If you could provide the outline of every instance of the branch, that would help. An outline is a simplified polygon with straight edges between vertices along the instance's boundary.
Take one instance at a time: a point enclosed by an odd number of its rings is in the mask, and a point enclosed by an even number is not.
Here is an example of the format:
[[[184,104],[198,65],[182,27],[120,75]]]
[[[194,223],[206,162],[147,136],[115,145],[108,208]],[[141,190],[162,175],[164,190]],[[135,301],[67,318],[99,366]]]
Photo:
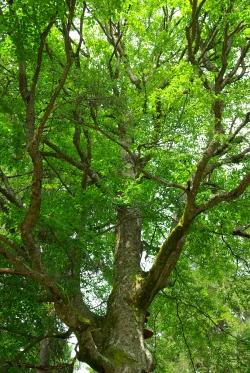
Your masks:
[[[139,306],[143,308],[147,309],[148,307],[159,290],[166,286],[167,281],[180,256],[185,240],[186,235],[193,220],[198,214],[206,210],[215,206],[221,202],[226,201],[230,201],[240,196],[246,189],[250,182],[250,174],[245,176],[241,182],[236,188],[229,192],[220,194],[215,196],[208,202],[196,208],[188,202],[183,214],[173,230],[172,230],[160,249],[155,261],[142,284],[139,293]]]
[[[70,70],[73,63],[73,59],[74,55],[70,39],[70,30],[74,14],[75,4],[75,0],[70,2],[69,11],[68,21],[66,25],[64,23],[63,27],[64,47],[67,61],[58,83],[54,91],[46,108],[43,116],[40,122],[39,126],[34,135],[34,139],[36,139],[39,143],[46,123],[50,116],[54,108],[54,105],[56,100],[64,86]],[[44,47],[45,39],[43,45]],[[51,26],[52,28],[53,22]]]
[[[225,159],[221,162],[219,163],[223,164],[234,163],[239,163],[244,160],[248,158],[249,154],[248,154],[250,151],[250,147],[244,149],[241,153],[235,154]]]
[[[222,202],[229,202],[237,198],[245,192],[250,183],[250,174],[247,174],[242,180],[238,186],[233,189],[229,192],[218,194],[216,195],[207,202],[198,207],[196,213],[198,214],[215,206]]]
[[[22,206],[21,202],[20,204],[19,202],[12,193],[11,193],[7,190],[0,186],[0,193],[5,196],[8,201],[14,204],[18,207],[21,208]]]
[[[24,274],[24,273],[16,271],[16,270],[9,268],[0,268],[0,274],[4,274],[15,275],[19,275],[23,276]],[[1,330],[1,326],[0,328]]]
[[[71,67],[73,63],[73,59],[70,59],[65,66],[58,84],[55,89],[46,108],[43,116],[40,122],[40,124],[34,136],[38,141],[40,141],[45,125],[51,114],[54,109],[54,105],[56,100],[60,93],[63,88],[69,73]]]
[[[231,135],[229,137],[226,143],[225,143],[221,146],[219,146],[217,150],[215,152],[215,156],[224,154],[225,152],[225,150],[227,150],[230,144],[233,143],[236,137],[241,130],[249,123],[250,119],[250,112],[247,112],[244,119]],[[235,118],[234,122],[236,120]]]
[[[22,258],[16,255],[10,248],[0,247],[0,253],[13,265],[17,272],[25,276],[29,276],[35,281],[51,293],[57,314],[65,324],[69,326],[72,330],[76,331],[80,329],[85,328],[94,322],[95,316],[88,308],[85,304],[79,309],[78,304],[73,304],[68,297],[64,292],[61,287],[61,286],[54,282],[54,280],[50,278],[48,274],[40,272],[32,268],[25,263]]]
[[[20,252],[20,248],[16,243],[12,241],[8,238],[7,237],[0,234],[0,241],[5,245],[6,245],[12,249],[10,250],[14,250],[14,252]]]
[[[23,207],[22,203],[18,198],[15,193],[10,184],[8,178],[4,173],[0,167],[0,177],[2,180],[5,186],[5,188],[0,187],[0,191],[10,202],[15,204],[17,207],[21,208]]]
[[[20,62],[19,60],[19,67],[18,71],[19,75],[19,90],[24,103],[27,105],[27,100],[29,96],[29,93],[27,81],[26,64],[25,60],[23,58]]]
[[[41,70],[42,62],[42,58],[46,39],[55,21],[55,17],[54,19],[53,17],[43,32],[41,33],[40,38],[40,43],[38,51],[37,60],[35,71],[33,76],[32,81],[30,92],[30,94],[33,98],[34,97],[39,76]]]
[[[46,157],[54,157],[58,159],[62,160],[70,164],[76,168],[82,171],[85,171],[85,175],[83,175],[83,181],[81,185],[86,186],[87,182],[90,181],[96,184],[99,180],[99,175],[97,175],[97,173],[90,169],[90,164],[88,163],[90,159],[91,152],[89,148],[90,146],[88,137],[87,140],[88,143],[87,148],[87,157],[83,154],[80,148],[79,137],[78,139],[79,133],[75,131],[74,140],[73,138],[74,145],[79,149],[77,149],[79,156],[81,154],[80,159],[81,157],[81,162],[80,162],[76,160],[72,157],[65,153],[56,145],[47,140],[43,142],[56,152],[55,153],[51,152],[42,151],[42,154],[46,161]],[[79,153],[80,150],[80,154]]]
[[[195,211],[186,207],[183,214],[162,245],[158,253],[155,261],[151,269],[148,273],[144,281],[141,286],[138,297],[139,299],[139,306],[146,310],[151,303],[154,297],[160,290],[166,286],[168,279],[180,256],[185,240],[186,235],[194,217],[196,216]]]
[[[220,234],[222,240],[224,244],[231,254],[235,259],[237,264],[237,268],[236,273],[237,273],[239,265],[239,261],[240,261],[244,264],[247,269],[248,270],[249,270],[249,266],[248,261],[244,258],[240,256],[236,253],[234,251],[231,246],[225,238],[223,234]],[[242,266],[241,269],[242,271]]]
[[[245,118],[240,125],[236,128],[235,132],[231,135],[228,141],[228,142],[232,142],[240,131],[250,122],[250,112],[247,112],[245,116]]]
[[[16,76],[15,73],[14,73],[5,66],[4,65],[0,63],[0,68],[4,69],[7,73],[8,72],[15,80]]]
[[[31,158],[33,165],[32,188],[31,192],[30,203],[23,220],[21,224],[21,233],[22,239],[24,244],[28,250],[34,267],[39,270],[41,269],[41,254],[39,245],[37,245],[34,239],[33,234],[35,228],[39,217],[40,212],[41,200],[42,183],[43,173],[43,167],[41,154],[38,148],[39,144],[37,142],[33,143],[34,142],[28,144],[28,152]]]
[[[240,79],[245,73],[246,72],[246,68],[244,65],[244,60],[250,47],[250,40],[248,40],[248,41],[244,48],[242,48],[240,56],[237,61],[234,67],[225,77],[223,85],[224,86],[233,82]],[[240,66],[242,66],[242,73],[238,76],[236,76],[236,74]],[[235,75],[235,79],[234,77]]]
[[[218,146],[218,142],[214,141],[212,141],[208,146],[205,151],[202,157],[202,158],[197,165],[197,169],[193,177],[192,186],[191,190],[192,190],[193,195],[194,199],[197,193],[204,174],[204,172],[208,163],[210,159],[214,154]]]
[[[54,166],[50,164],[50,163],[46,157],[44,158],[46,162],[51,169],[57,177],[61,183],[62,185],[67,191],[71,196],[75,196],[74,195],[70,189],[67,185],[63,180],[58,172]]]
[[[81,11],[80,22],[80,26],[79,31],[75,26],[72,21],[72,23],[74,28],[78,33],[79,37],[79,40],[75,54],[75,56],[78,60],[78,67],[80,67],[80,61],[79,56],[81,49],[82,44],[84,41],[82,34],[83,32],[83,24],[84,20],[85,12],[87,8],[85,1],[83,1],[82,12]],[[88,54],[84,52],[83,54],[85,57],[89,57],[89,55]]]
[[[48,140],[44,140],[44,143],[48,146],[55,151],[55,153],[43,151],[42,154],[42,155],[46,157],[47,156],[54,157],[67,162],[68,163],[82,171],[84,170],[84,168],[81,162],[76,161],[74,158],[65,153],[56,145]]]
[[[93,129],[99,132],[105,136],[107,138],[121,147],[131,156],[132,159],[134,156],[134,155],[127,146],[123,144],[123,143],[116,139],[111,135],[97,125],[98,124],[93,125],[87,124],[85,123],[84,125],[89,128]]]
[[[198,306],[194,304],[188,302],[182,299],[179,299],[175,296],[166,294],[163,290],[162,293],[168,300],[172,300],[176,302],[178,302],[188,307],[194,308],[196,311],[210,321],[211,323],[212,324],[222,332],[236,339],[245,344],[247,342],[242,339],[240,339],[224,329],[219,325],[218,324],[209,314],[204,311]]]
[[[225,158],[219,162],[213,163],[208,165],[205,171],[205,176],[211,175],[214,170],[221,166],[233,163],[233,164],[237,164],[238,163],[243,162],[249,158],[250,147],[249,147],[245,149],[240,153],[236,154],[235,154],[229,157]]]
[[[141,85],[141,80],[136,76],[132,70],[129,60],[128,55],[125,53],[124,46],[122,43],[122,38],[123,34],[120,30],[119,23],[118,26],[114,24],[110,19],[110,24],[102,24],[99,19],[96,19],[101,28],[105,34],[109,43],[114,47],[114,49],[109,61],[109,65],[113,57],[113,55],[119,56],[125,68],[125,70],[129,79],[134,86],[139,90],[142,88]],[[123,26],[127,25],[126,24],[126,20],[124,24]],[[118,36],[114,35],[117,34]]]
[[[16,269],[17,272],[21,275],[27,276],[31,275],[31,270],[28,266],[24,264],[23,260],[15,254],[11,253],[11,251],[1,246],[0,249],[0,254],[4,256]]]
[[[73,143],[79,156],[81,160],[81,163],[84,164],[88,163],[87,157],[86,156],[83,152],[81,148],[81,139],[80,141],[81,135],[80,121],[77,114],[78,113],[74,113],[75,121],[76,121],[75,125],[75,129],[73,137]]]
[[[70,336],[71,332],[70,330],[64,333],[47,335],[43,336],[36,336],[28,335],[25,333],[21,332],[17,332],[17,333],[9,328],[1,327],[0,326],[0,330],[6,331],[17,335],[21,335],[31,339],[31,342],[23,348],[20,352],[16,354],[12,361],[6,362],[5,367],[7,363],[8,366],[18,366],[14,364],[18,364],[19,367],[19,361],[22,357],[24,355],[40,342],[47,339],[53,338],[66,339]]]
[[[99,351],[96,345],[92,335],[91,331],[87,329],[87,330],[82,333],[77,335],[77,338],[79,342],[79,352],[77,352],[77,356],[79,360],[80,361],[84,361],[88,362],[93,366],[94,366],[97,371],[113,372],[114,368],[108,358],[106,357],[101,353]]]
[[[248,224],[248,225],[244,227],[240,227],[234,230],[233,231],[233,235],[234,235],[246,238],[250,238],[250,233],[247,233],[246,230],[250,228],[250,224]]]
[[[181,184],[168,182],[168,181],[161,177],[153,175],[150,173],[146,171],[142,170],[142,172],[145,178],[148,179],[156,181],[156,182],[169,188],[175,188],[180,189],[184,191],[186,191],[186,186]]]
[[[31,88],[30,92],[26,92],[28,90],[26,72],[24,63],[20,65],[20,92],[27,107],[26,114],[26,122],[28,133],[28,140],[27,149],[33,164],[32,189],[30,199],[30,203],[25,216],[21,225],[21,231],[22,239],[29,251],[34,268],[41,270],[41,254],[39,245],[37,245],[33,236],[34,229],[37,223],[40,214],[41,198],[43,171],[42,156],[39,147],[42,134],[46,123],[54,107],[55,101],[64,85],[73,61],[71,51],[71,45],[69,39],[69,33],[74,11],[75,1],[72,1],[69,11],[69,16],[67,26],[65,29],[64,37],[65,45],[65,53],[67,58],[67,62],[58,84],[54,91],[46,108],[43,116],[37,129],[35,131],[35,93],[42,62],[42,56],[46,38],[55,20],[51,21],[41,36],[41,40],[38,52],[37,63],[33,77]],[[28,95],[28,97],[25,96],[25,91]]]

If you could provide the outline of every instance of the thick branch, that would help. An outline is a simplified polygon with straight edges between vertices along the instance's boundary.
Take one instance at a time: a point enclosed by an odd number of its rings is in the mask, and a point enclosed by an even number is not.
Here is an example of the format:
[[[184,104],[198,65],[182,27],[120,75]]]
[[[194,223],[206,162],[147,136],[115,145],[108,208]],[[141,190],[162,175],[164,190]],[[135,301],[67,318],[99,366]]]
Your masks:
[[[142,285],[139,296],[139,305],[146,310],[151,303],[154,297],[160,290],[166,286],[169,277],[178,260],[182,250],[187,232],[190,225],[195,215],[195,212],[189,211],[186,209],[183,215],[175,227],[170,233],[165,241],[162,245],[154,263],[153,266],[149,272]]]
[[[41,269],[41,261],[40,250],[39,246],[35,242],[33,236],[33,232],[38,220],[40,211],[41,201],[42,180],[43,174],[43,169],[41,153],[38,149],[39,144],[35,143],[36,144],[32,144],[28,151],[30,156],[32,160],[33,165],[32,188],[30,200],[30,204],[26,212],[26,214],[21,225],[21,233],[22,239],[29,252],[35,269]]]
[[[218,194],[216,195],[207,202],[203,204],[197,208],[197,214],[198,214],[215,206],[222,202],[229,202],[237,198],[243,194],[249,185],[250,183],[250,174],[247,174],[242,180],[238,186],[233,189],[229,192]]]

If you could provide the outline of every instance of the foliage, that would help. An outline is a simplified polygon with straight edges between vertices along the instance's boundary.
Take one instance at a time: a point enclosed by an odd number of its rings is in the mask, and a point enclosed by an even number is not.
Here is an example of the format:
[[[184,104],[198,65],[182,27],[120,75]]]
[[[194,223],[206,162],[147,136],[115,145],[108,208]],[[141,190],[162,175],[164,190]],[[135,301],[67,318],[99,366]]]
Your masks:
[[[150,307],[151,317],[148,325],[154,330],[154,336],[147,344],[156,359],[156,372],[247,372],[249,364],[249,306],[247,297],[249,220],[249,142],[247,125],[250,119],[247,105],[249,101],[249,5],[247,1],[182,0],[124,1],[55,1],[10,0],[1,2],[0,23],[0,145],[1,153],[0,176],[0,367],[11,373],[33,371],[41,365],[70,372],[80,355],[72,359],[66,341],[73,332],[81,343],[78,331],[104,321],[120,284],[116,258],[119,253],[119,233],[127,214],[119,221],[119,211],[136,210],[141,232],[140,247],[141,269],[135,273],[128,268],[127,278],[133,277],[132,286],[139,287],[136,304],[143,309]],[[45,339],[50,340],[50,357],[45,364],[41,359],[41,341]],[[123,251],[121,261],[132,255]]]

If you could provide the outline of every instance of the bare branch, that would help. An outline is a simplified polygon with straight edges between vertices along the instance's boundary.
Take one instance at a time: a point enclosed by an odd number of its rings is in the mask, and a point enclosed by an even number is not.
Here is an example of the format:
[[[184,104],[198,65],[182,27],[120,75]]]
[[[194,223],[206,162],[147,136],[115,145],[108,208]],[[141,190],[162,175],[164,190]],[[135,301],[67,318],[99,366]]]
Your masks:
[[[115,24],[110,20],[109,24],[103,24],[100,20],[96,19],[101,28],[105,34],[109,43],[114,47],[114,49],[109,62],[110,63],[113,57],[113,55],[119,56],[124,66],[127,73],[127,75],[132,84],[139,90],[142,88],[141,85],[141,79],[138,78],[132,69],[131,66],[128,56],[125,51],[125,49],[124,45],[122,41],[123,32],[121,32],[119,23],[118,25]],[[126,25],[126,20],[123,26],[125,27]]]
[[[80,24],[79,29],[75,27],[75,26],[72,22],[74,29],[78,32],[79,38],[79,40],[75,54],[76,57],[78,61],[78,67],[80,67],[80,61],[79,56],[83,42],[84,42],[83,35],[83,24],[84,20],[85,12],[87,8],[85,1],[83,1],[82,11],[81,13],[80,20]],[[88,54],[84,52],[83,54],[85,57],[89,57],[89,55]]]

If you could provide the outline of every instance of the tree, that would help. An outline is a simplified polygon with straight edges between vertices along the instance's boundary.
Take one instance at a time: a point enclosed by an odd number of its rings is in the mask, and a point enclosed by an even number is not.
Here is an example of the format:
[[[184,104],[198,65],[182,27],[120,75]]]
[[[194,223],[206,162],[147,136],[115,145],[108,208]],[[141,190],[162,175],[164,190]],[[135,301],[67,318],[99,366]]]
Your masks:
[[[247,190],[250,180],[248,160],[249,150],[247,127],[250,117],[247,107],[248,92],[249,6],[247,1],[181,0],[155,1],[56,1],[8,0],[1,4],[1,160],[0,181],[1,229],[0,242],[1,266],[1,290],[22,301],[1,312],[6,333],[2,343],[8,343],[18,352],[34,329],[34,343],[13,359],[8,351],[2,357],[2,367],[11,372],[30,369],[47,370],[72,369],[73,365],[62,342],[59,357],[37,360],[40,341],[40,356],[45,356],[46,341],[61,338],[65,340],[73,333],[77,339],[76,359],[88,363],[96,372],[149,372],[154,370],[155,364],[144,340],[145,320],[149,307],[154,311],[161,306],[160,343],[168,343],[164,334],[166,312],[170,312],[169,323],[173,320],[173,301],[180,330],[190,359],[190,369],[221,369],[204,349],[202,364],[198,355],[194,358],[186,337],[183,317],[189,306],[213,320],[197,303],[200,293],[208,286],[207,304],[224,306],[224,316],[218,315],[208,338],[216,340],[226,328],[230,317],[235,320],[233,337],[242,339],[247,327],[238,328],[242,316],[244,287],[242,283],[247,271],[245,246],[249,235],[247,219]],[[220,301],[219,283],[225,286],[234,275],[238,293],[238,300]],[[192,339],[193,321],[188,316],[186,322]],[[20,327],[24,322],[23,339],[17,338]],[[246,373],[246,366],[243,362],[239,369]],[[190,284],[192,291],[186,292],[185,284]],[[14,333],[8,326],[14,322]],[[10,332],[17,336],[11,340]],[[217,287],[216,296],[211,292]]]

